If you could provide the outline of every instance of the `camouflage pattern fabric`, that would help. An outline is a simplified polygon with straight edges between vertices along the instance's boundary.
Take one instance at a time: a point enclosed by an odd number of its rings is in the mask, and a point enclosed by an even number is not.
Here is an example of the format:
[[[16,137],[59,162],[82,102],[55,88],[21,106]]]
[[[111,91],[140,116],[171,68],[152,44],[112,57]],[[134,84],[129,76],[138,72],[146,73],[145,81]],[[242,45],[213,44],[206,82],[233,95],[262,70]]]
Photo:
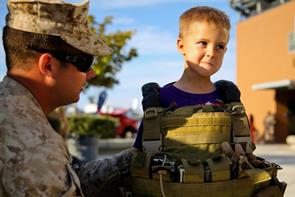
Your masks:
[[[84,0],[83,2],[74,4],[65,2],[62,0],[8,0],[7,5],[9,13],[7,16],[7,26],[16,29],[28,32],[35,33],[58,36],[73,47],[91,55],[108,55],[112,53],[112,49],[103,42],[95,33],[90,31],[87,19],[88,15],[89,0]]]
[[[63,138],[52,129],[34,96],[24,87],[16,81],[11,78],[6,76],[0,84],[0,178],[0,196],[12,196],[16,197],[21,196],[84,196],[81,190],[80,181],[77,175],[70,166],[71,158],[65,145]],[[84,166],[79,169],[79,175],[83,184],[89,180],[100,189],[103,181],[116,174],[122,174],[127,173],[132,154],[128,150],[112,158],[99,161],[94,161]],[[98,197],[100,190],[94,192],[86,191],[86,193],[96,193]],[[85,186],[86,190],[92,188]]]
[[[115,155],[114,157],[105,159],[104,162],[100,162],[94,161],[88,163],[82,168],[77,172],[81,182],[82,189],[87,197],[119,197],[119,188],[122,184],[123,179],[129,174],[129,169],[131,164],[132,158],[131,148],[126,150],[121,152]]]

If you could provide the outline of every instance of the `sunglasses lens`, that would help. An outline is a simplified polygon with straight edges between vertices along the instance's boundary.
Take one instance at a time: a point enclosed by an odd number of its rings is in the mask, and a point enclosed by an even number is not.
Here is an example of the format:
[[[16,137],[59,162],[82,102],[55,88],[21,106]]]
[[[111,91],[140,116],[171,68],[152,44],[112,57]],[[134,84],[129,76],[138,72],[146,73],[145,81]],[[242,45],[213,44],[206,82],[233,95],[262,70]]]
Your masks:
[[[92,68],[94,61],[94,57],[86,57],[85,60],[85,70],[84,68],[85,72],[87,72]]]
[[[86,56],[88,57],[84,56],[83,57],[81,56],[67,56],[66,59],[66,61],[73,64],[77,67],[80,72],[84,72],[84,73],[88,72],[91,68],[93,64],[94,58],[93,56]]]
[[[49,49],[36,48],[36,47],[29,46],[29,48],[35,51],[42,53],[50,53],[55,57],[61,61],[71,63],[81,72],[87,73],[91,68],[93,64],[94,60],[94,56],[86,54],[82,55],[84,56],[79,55],[75,56],[76,55],[70,56],[72,55],[66,55],[65,53],[51,50]]]

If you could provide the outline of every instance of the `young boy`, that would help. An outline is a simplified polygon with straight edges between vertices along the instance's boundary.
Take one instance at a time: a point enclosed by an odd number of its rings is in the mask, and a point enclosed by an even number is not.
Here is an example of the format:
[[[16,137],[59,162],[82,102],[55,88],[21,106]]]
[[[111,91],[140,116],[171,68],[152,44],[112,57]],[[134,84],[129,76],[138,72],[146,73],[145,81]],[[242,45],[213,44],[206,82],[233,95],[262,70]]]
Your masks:
[[[227,49],[227,44],[229,40],[230,24],[228,16],[223,12],[214,8],[203,6],[190,8],[180,16],[179,27],[179,36],[177,40],[177,47],[179,52],[183,55],[184,61],[184,70],[182,76],[178,81],[168,84],[162,88],[160,88],[160,106],[165,108],[170,106],[172,102],[175,102],[177,108],[185,106],[203,104],[217,104],[219,100],[223,100],[221,95],[211,80],[211,76],[217,72],[221,67],[224,55]],[[134,146],[135,148],[142,149],[142,137],[143,129],[141,123]]]
[[[157,87],[147,86],[143,86],[143,108],[146,109],[145,120],[146,129],[141,123],[134,147],[142,151],[142,147],[143,130],[150,131],[145,137],[145,144],[147,152],[155,153],[159,150],[163,157],[151,156],[157,159],[151,160],[151,168],[159,166],[159,160],[162,166],[174,168],[177,162],[172,160],[178,157],[181,158],[180,170],[186,163],[182,161],[189,161],[189,165],[193,165],[201,161],[204,166],[204,170],[205,174],[204,178],[205,182],[214,182],[212,174],[216,169],[212,154],[215,151],[219,151],[217,144],[220,144],[220,150],[227,158],[231,160],[231,164],[220,160],[218,165],[230,165],[230,179],[238,179],[240,170],[246,170],[250,168],[266,168],[264,161],[255,157],[251,151],[255,148],[250,143],[250,130],[248,130],[247,118],[240,100],[240,93],[236,86],[231,82],[225,81],[212,82],[210,77],[220,69],[227,46],[229,38],[230,24],[228,16],[221,11],[213,8],[203,6],[192,8],[183,13],[180,18],[179,36],[177,40],[177,46],[184,59],[184,70],[180,79],[159,89],[159,97]],[[196,105],[216,105],[217,110],[223,103],[233,105],[233,107],[229,107],[231,115],[231,137],[227,138],[227,134],[220,130],[221,135],[217,136],[215,130],[210,130],[210,126],[215,126],[219,124],[221,119],[215,119],[216,114],[212,116],[208,113],[209,119],[200,119],[196,117],[178,117],[182,114],[187,115],[184,109],[162,116],[159,124],[158,112],[161,114],[163,108],[170,109]],[[276,173],[271,175],[275,185],[269,185],[257,192],[257,196],[263,194],[276,193],[276,196],[282,196],[286,187],[286,183],[281,183],[277,180]],[[155,139],[160,131],[157,127],[168,128],[166,139],[160,138],[160,132],[159,139]],[[194,168],[186,166],[182,172],[186,171],[182,174],[179,169],[180,181],[185,180],[180,177],[189,175],[192,171],[186,169]],[[205,130],[199,132],[197,128],[199,122],[209,127],[201,128]],[[162,176],[164,167],[158,172],[160,175],[160,184],[162,184]],[[170,164],[167,165],[166,159],[171,155]],[[197,189],[195,193],[201,196],[201,189]],[[178,195],[185,195],[185,188],[181,191]],[[143,161],[142,157],[143,153],[136,162]],[[134,175],[135,182],[140,180]],[[232,144],[227,140],[232,137]],[[276,172],[278,167],[271,168]],[[228,196],[228,194],[224,194],[218,193],[219,195]],[[163,107],[158,110],[158,108],[148,108],[151,107]],[[162,195],[164,193],[163,186],[161,188]],[[227,181],[224,186],[230,184]],[[165,150],[162,154],[160,149]],[[256,177],[260,176],[253,172]],[[198,171],[196,167],[194,174]],[[185,135],[180,135],[181,131]],[[136,175],[140,177],[141,173]],[[204,175],[201,173],[200,178]],[[193,191],[192,187],[189,192]],[[144,182],[145,185],[149,182]]]

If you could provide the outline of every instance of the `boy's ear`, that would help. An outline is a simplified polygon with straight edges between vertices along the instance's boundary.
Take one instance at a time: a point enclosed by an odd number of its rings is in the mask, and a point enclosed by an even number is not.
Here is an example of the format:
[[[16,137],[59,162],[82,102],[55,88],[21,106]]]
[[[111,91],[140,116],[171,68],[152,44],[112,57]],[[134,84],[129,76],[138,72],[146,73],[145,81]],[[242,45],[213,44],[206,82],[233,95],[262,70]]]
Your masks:
[[[184,44],[182,38],[178,37],[177,40],[177,48],[180,53],[184,55],[185,55],[184,46]]]
[[[52,63],[53,57],[52,55],[48,53],[46,53],[42,54],[39,58],[38,62],[38,66],[40,73],[41,73],[45,76],[50,77],[52,77],[53,67]]]

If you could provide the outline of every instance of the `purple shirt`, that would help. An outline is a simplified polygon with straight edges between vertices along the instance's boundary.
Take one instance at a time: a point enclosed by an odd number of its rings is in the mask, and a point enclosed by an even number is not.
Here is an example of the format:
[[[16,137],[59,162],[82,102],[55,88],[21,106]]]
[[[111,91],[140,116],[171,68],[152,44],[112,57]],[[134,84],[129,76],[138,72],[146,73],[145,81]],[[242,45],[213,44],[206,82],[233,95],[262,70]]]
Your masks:
[[[172,102],[176,102],[176,108],[193,105],[205,104],[209,103],[213,104],[217,104],[220,103],[216,100],[221,100],[221,96],[217,90],[217,89],[210,93],[202,94],[194,94],[182,91],[174,86],[173,87],[173,83],[170,83],[160,89],[160,106],[166,108],[170,106]],[[143,129],[143,125],[142,122],[138,130],[136,139],[134,145],[133,145],[135,148],[142,149],[142,139]]]

